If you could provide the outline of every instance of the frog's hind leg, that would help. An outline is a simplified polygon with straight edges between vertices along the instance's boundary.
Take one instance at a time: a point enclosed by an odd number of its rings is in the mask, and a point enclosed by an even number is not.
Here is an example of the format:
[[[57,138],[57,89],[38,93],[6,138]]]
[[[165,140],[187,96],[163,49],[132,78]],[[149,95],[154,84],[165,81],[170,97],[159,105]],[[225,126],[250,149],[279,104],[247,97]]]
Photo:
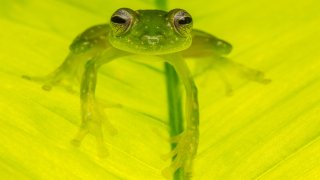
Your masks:
[[[229,59],[224,57],[219,57],[221,58],[217,58],[216,63],[213,62],[212,67],[215,66],[217,66],[213,68],[217,69],[218,74],[220,74],[225,77],[231,72],[235,73],[238,76],[247,80],[252,81],[263,84],[267,84],[271,82],[272,81],[264,76],[266,75],[262,71],[247,67],[239,63],[233,61]],[[227,78],[222,78],[223,81],[227,80]],[[229,71],[229,73],[225,73],[228,71]]]
[[[107,41],[107,35],[110,27],[106,24],[100,24],[102,25],[97,25],[89,28],[75,38],[69,48],[70,52],[63,63],[53,72],[45,76],[41,77],[23,76],[26,79],[42,83],[43,90],[51,90],[52,86],[57,85],[64,86],[68,90],[72,91],[72,86],[80,82],[81,76],[83,72],[85,63],[95,56],[109,47],[109,43]]]
[[[226,95],[232,95],[233,93],[232,80],[229,78],[233,79],[232,76],[234,74],[237,79],[239,77],[246,80],[255,82],[263,84],[267,84],[271,82],[271,80],[265,77],[265,74],[261,71],[251,68],[245,66],[241,64],[224,57],[220,57],[218,58],[214,58],[211,65],[206,69],[210,70],[211,69],[213,71],[218,75],[220,79],[224,84],[226,91]]]
[[[225,73],[218,68],[217,69],[217,73],[222,81],[224,85],[225,89],[225,92],[227,96],[232,96],[234,91],[232,86],[228,78]]]
[[[198,58],[205,57],[210,58],[210,62],[205,64],[208,66],[203,70],[208,70],[212,69],[216,71],[221,78],[225,85],[227,94],[232,94],[232,89],[231,84],[229,81],[230,74],[235,73],[239,76],[245,79],[259,83],[266,84],[270,82],[270,79],[265,78],[264,73],[260,71],[247,67],[241,64],[235,62],[225,57],[228,54],[232,51],[232,45],[229,43],[219,38],[207,33],[200,30],[193,30],[193,40],[192,44],[190,48],[182,52],[182,55],[187,58]],[[198,60],[200,64],[202,60]]]
[[[62,64],[55,70],[51,73],[47,75],[43,76],[29,76],[25,75],[21,77],[33,81],[38,82],[43,84],[42,89],[49,91],[51,90],[53,86],[58,85],[64,87],[69,91],[74,92],[73,87],[75,84],[79,84],[80,80],[80,75],[83,71],[83,67],[85,62],[87,61],[89,57],[88,57],[70,52],[70,53]]]

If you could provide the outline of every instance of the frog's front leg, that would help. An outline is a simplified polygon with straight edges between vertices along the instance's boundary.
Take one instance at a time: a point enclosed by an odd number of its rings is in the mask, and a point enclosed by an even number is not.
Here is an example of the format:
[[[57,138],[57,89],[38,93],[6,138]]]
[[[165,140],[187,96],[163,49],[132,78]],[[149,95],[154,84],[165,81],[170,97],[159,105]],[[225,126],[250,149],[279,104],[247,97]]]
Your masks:
[[[91,134],[94,135],[97,141],[98,151],[100,156],[104,157],[107,153],[103,140],[103,125],[106,125],[110,134],[115,134],[116,130],[112,126],[107,120],[102,107],[98,102],[95,97],[95,93],[97,78],[97,72],[100,66],[117,58],[125,55],[126,53],[113,48],[109,48],[104,52],[92,59],[86,63],[84,72],[82,78],[80,93],[82,122],[79,131],[76,136],[72,141],[73,145],[79,146],[87,134]]]
[[[189,179],[191,175],[192,171],[192,164],[197,152],[199,137],[199,109],[197,93],[197,88],[188,67],[186,63],[181,56],[177,55],[170,55],[165,57],[167,61],[172,65],[178,74],[181,81],[184,85],[186,91],[185,112],[185,116],[184,118],[186,123],[185,127],[187,128],[180,134],[172,140],[177,142],[176,148],[170,154],[175,157],[171,165],[167,168],[163,170],[163,175],[169,179],[171,179],[171,177],[177,169],[181,168],[183,172],[185,179]]]

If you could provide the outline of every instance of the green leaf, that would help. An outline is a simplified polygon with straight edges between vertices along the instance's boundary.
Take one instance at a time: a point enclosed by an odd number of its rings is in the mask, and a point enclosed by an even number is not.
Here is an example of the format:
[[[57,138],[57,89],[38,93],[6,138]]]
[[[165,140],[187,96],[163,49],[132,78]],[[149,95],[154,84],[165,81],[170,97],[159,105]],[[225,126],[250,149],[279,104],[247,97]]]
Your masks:
[[[95,140],[92,136],[87,137],[80,148],[73,148],[69,143],[77,131],[80,123],[79,95],[69,93],[58,87],[49,92],[43,91],[39,84],[22,79],[20,75],[44,75],[53,70],[61,63],[68,52],[68,46],[76,35],[91,25],[107,22],[113,10],[122,7],[129,7],[133,9],[155,9],[156,3],[152,0],[113,1],[99,0],[88,1],[68,0],[2,0],[0,10],[0,83],[0,179],[162,179],[161,170],[171,162],[161,160],[160,156],[169,152],[168,131],[167,99],[163,66],[157,59],[144,58],[149,61],[135,61],[137,58],[121,59],[104,66],[101,70],[98,82],[97,96],[107,101],[112,107],[106,108],[107,116],[119,132],[117,136],[110,136],[106,131],[105,139],[110,155],[105,159],[98,159]],[[317,179],[320,175],[320,92],[320,53],[319,49],[320,35],[320,15],[318,11],[320,3],[314,0],[296,1],[242,1],[238,0],[224,1],[220,0],[178,1],[171,0],[167,4],[169,9],[177,7],[187,9],[193,16],[195,27],[211,33],[232,43],[234,47],[233,53],[229,56],[232,60],[253,68],[263,70],[273,81],[267,85],[262,85],[239,78],[230,78],[235,90],[233,97],[227,97],[224,93],[224,86],[220,77],[214,69],[203,72],[195,78],[199,89],[201,124],[199,149],[194,168],[194,179]],[[190,60],[191,67],[196,71],[196,64],[207,60]],[[224,72],[228,74],[235,74],[234,70],[226,68]]]

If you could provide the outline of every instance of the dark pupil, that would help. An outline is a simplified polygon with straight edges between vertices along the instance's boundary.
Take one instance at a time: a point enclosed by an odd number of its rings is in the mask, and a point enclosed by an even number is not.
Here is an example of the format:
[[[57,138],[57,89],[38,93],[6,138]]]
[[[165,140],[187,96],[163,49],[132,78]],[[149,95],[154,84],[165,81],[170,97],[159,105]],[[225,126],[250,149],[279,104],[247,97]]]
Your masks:
[[[126,23],[126,20],[118,16],[113,16],[111,19],[112,22],[115,23],[122,24]]]
[[[192,18],[190,17],[184,17],[180,19],[179,19],[178,23],[181,25],[185,25],[191,23],[192,22]]]

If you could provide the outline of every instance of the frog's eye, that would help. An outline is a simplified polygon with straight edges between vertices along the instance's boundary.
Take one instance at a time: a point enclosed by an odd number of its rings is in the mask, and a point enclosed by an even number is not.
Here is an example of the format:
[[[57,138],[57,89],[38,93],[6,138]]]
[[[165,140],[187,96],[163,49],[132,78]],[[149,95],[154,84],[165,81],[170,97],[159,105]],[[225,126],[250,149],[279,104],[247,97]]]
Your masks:
[[[133,10],[126,8],[120,8],[122,9],[118,9],[116,12],[115,11],[111,17],[110,21],[111,27],[115,35],[121,35],[125,33],[129,30],[133,23],[135,18],[136,14]]]
[[[172,25],[176,30],[178,33],[184,36],[189,35],[192,29],[192,18],[190,14],[186,11],[181,9],[173,9],[168,13],[169,15],[170,21]]]

